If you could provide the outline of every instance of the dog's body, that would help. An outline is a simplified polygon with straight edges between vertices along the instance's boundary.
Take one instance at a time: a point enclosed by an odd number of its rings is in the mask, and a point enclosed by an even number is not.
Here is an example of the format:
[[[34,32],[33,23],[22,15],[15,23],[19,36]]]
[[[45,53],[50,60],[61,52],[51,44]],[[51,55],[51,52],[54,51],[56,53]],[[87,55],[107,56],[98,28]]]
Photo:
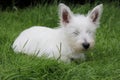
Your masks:
[[[13,44],[12,48],[13,48],[15,52],[20,52],[30,54],[38,54],[38,56],[46,55],[49,58],[53,57],[53,58],[62,60],[66,62],[70,62],[71,57],[72,58],[77,59],[81,58],[80,59],[84,60],[84,54],[82,53],[83,51],[93,47],[94,45],[94,40],[95,34],[94,36],[97,27],[99,26],[99,21],[102,11],[102,4],[94,8],[87,16],[76,14],[75,16],[71,11],[66,5],[62,4],[60,4],[59,7],[60,20],[60,24],[61,24],[59,28],[53,29],[45,27],[37,26],[32,27],[28,29],[27,29],[20,34]]]

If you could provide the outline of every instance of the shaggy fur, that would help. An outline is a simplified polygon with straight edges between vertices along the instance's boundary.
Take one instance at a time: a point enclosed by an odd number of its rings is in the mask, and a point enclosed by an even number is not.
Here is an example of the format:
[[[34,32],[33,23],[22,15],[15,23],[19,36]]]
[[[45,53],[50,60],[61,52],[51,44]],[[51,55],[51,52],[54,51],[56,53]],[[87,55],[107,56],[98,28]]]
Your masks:
[[[30,28],[25,30],[18,36],[14,42],[12,47],[15,52],[20,52],[28,54],[36,54],[39,56],[45,55],[49,58],[51,58],[51,57],[56,59],[60,58],[59,59],[66,62],[70,62],[72,58],[73,59],[78,59],[85,60],[84,51],[89,49],[93,47],[95,43],[94,38],[95,38],[95,34],[96,30],[99,25],[99,21],[102,13],[103,5],[101,4],[97,6],[85,16],[86,15],[74,14],[73,14],[69,7],[64,4],[60,3],[62,4],[59,4],[59,9],[60,23],[60,27],[53,29],[45,27],[39,26],[34,26]]]

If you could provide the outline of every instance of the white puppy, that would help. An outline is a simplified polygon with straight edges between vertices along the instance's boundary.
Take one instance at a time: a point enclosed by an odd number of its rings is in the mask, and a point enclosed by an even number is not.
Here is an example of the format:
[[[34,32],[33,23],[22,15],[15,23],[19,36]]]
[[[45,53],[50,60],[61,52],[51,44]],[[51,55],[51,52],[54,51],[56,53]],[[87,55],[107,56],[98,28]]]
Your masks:
[[[84,60],[85,58],[83,53],[82,52],[91,48],[94,46],[95,42],[94,40],[96,28],[99,26],[99,21],[102,13],[103,7],[103,5],[101,4],[97,6],[85,16],[86,15],[74,14],[73,14],[69,7],[64,4],[60,3],[62,4],[59,4],[59,9],[60,23],[60,27],[53,29],[46,27],[38,26],[34,26],[30,28],[25,30],[18,36],[14,42],[12,47],[15,52],[20,52],[28,54],[36,54],[39,56],[45,55],[49,58],[53,57],[51,58],[59,59],[66,62],[70,62],[72,58],[73,59],[80,59]]]

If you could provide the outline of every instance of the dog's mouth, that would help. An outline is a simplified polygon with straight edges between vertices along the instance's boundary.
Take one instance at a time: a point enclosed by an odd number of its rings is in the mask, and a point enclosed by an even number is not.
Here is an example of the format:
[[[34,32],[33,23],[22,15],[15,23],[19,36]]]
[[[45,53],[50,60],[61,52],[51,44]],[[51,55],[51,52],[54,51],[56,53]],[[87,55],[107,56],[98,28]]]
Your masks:
[[[89,49],[90,48],[86,49],[84,48],[80,48],[75,51],[79,53],[80,51],[81,53],[84,52],[88,51]]]
[[[90,49],[84,49],[83,47],[82,51],[88,51]]]
[[[90,48],[86,49],[84,47],[81,51],[85,52],[86,51],[90,50]]]
[[[93,46],[89,46],[89,48],[84,48],[84,47],[80,50],[84,51],[87,51],[93,49]]]

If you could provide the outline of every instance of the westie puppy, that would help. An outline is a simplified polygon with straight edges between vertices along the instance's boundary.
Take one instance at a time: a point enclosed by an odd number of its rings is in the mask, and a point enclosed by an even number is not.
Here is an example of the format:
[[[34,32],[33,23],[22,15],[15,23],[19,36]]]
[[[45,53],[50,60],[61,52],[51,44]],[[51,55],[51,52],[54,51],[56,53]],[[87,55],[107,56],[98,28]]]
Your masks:
[[[94,41],[96,29],[98,28],[100,19],[103,9],[103,5],[101,4],[95,7],[93,10],[89,11],[87,15],[73,14],[69,7],[64,4],[60,3],[62,4],[59,4],[59,11],[60,23],[60,27],[53,29],[46,27],[38,26],[34,26],[30,28],[23,31],[17,38],[14,42],[12,47],[15,52],[20,52],[28,54],[37,54],[37,56],[41,56],[44,55],[48,57],[48,58],[52,58],[59,59],[66,62],[70,62],[72,58],[73,59],[78,59],[85,60],[85,57],[83,52],[93,47],[95,43],[95,41]]]

